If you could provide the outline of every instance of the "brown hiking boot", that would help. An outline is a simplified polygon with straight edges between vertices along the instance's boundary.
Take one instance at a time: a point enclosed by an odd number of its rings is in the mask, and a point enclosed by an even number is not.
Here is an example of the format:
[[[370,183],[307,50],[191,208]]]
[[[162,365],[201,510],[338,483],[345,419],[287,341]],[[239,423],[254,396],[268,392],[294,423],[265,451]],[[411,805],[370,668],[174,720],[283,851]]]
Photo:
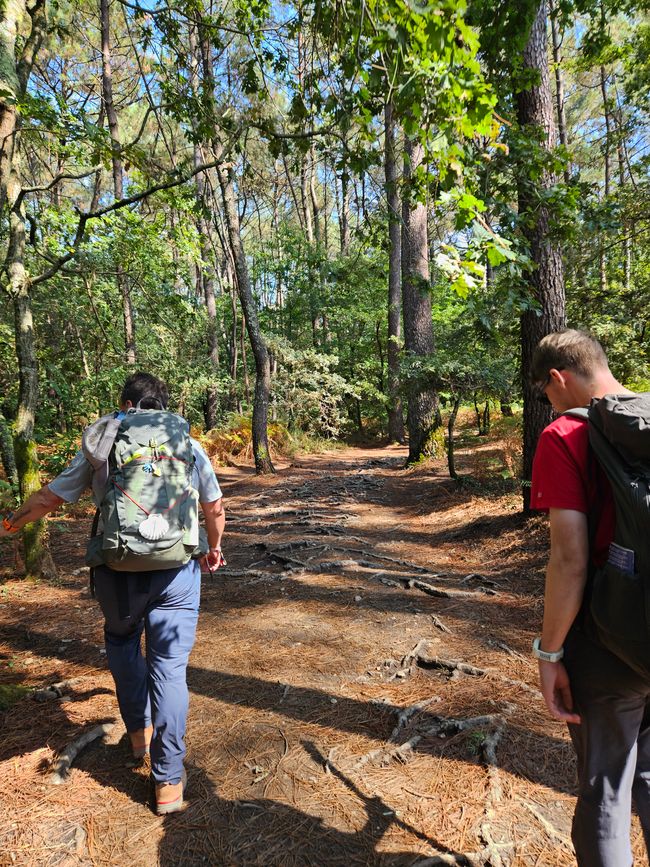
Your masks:
[[[157,815],[163,815],[181,811],[184,807],[184,794],[187,783],[186,771],[183,768],[181,781],[175,784],[169,783],[156,784],[155,789],[156,811]]]
[[[153,725],[148,727],[128,733],[130,739],[132,751],[134,759],[139,760],[143,759],[149,752],[151,739],[153,734]]]

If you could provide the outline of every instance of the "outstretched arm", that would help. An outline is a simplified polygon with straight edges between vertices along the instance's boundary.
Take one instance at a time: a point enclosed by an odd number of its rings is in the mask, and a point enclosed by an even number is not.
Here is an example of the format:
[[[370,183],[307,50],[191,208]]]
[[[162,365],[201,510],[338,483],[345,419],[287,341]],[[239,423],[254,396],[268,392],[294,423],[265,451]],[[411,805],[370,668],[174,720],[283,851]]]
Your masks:
[[[579,511],[564,509],[550,509],[551,552],[546,574],[544,616],[541,645],[542,650],[552,652],[560,649],[581,607],[587,578],[588,560],[588,541],[587,516]],[[572,723],[580,723],[580,718],[574,711],[572,697],[568,675],[562,662],[551,663],[540,660],[539,665],[541,690],[549,711],[555,718]]]
[[[65,501],[52,492],[46,484],[39,490],[32,494],[13,514],[11,518],[11,529],[8,530],[0,524],[0,537],[11,535],[26,525],[35,521],[59,507]]]

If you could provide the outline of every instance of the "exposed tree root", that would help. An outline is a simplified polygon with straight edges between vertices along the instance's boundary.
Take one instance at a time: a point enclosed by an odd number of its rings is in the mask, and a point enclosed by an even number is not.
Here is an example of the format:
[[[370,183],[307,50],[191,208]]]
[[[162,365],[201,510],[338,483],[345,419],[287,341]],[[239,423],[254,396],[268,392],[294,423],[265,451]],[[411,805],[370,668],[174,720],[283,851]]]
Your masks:
[[[58,682],[46,687],[34,690],[32,696],[34,700],[41,702],[57,700],[63,697],[68,689],[78,684],[80,680],[79,678],[73,678],[64,681]]]
[[[429,656],[426,652],[419,651],[415,659],[416,663],[424,667],[441,669],[451,673],[457,671],[472,676],[480,677],[486,674],[487,670],[470,665],[461,661],[451,660],[446,660],[436,656]]]
[[[508,645],[504,642],[499,640],[489,641],[489,644],[502,650],[509,655],[513,657],[524,661],[528,661],[526,657],[513,649]]]
[[[448,634],[452,634],[452,630],[451,630],[435,615],[430,615],[433,623],[435,627]]]
[[[559,843],[570,851],[572,851],[572,842],[548,820],[535,805],[523,798],[519,797],[516,799],[525,806],[538,821],[545,831],[549,838]]]
[[[389,738],[389,742],[395,742],[400,731],[407,723],[415,715],[431,704],[440,701],[439,697],[434,696],[409,706],[401,710],[398,715],[397,723]]]
[[[113,728],[114,723],[105,723],[96,726],[86,732],[77,739],[66,746],[59,754],[52,766],[49,782],[54,785],[59,785],[63,783],[72,764],[77,755],[89,744],[93,741],[108,734]]]
[[[272,547],[263,542],[259,543],[273,559],[293,568],[308,571],[322,572],[348,568],[375,570],[372,577],[382,581],[387,586],[400,586],[409,589],[415,588],[431,596],[450,599],[467,598],[475,598],[483,594],[495,595],[495,591],[489,588],[481,587],[474,591],[441,588],[424,581],[419,576],[391,572],[391,578],[386,578],[384,572],[377,572],[377,564],[367,560],[340,559],[336,560],[325,560],[313,563],[290,556],[282,552],[305,548],[317,551],[339,550],[346,551],[356,550],[337,546],[327,546],[311,540],[298,540]],[[366,552],[360,552],[374,557],[376,555]]]
[[[385,766],[396,760],[406,763],[412,756],[414,749],[423,738],[447,737],[472,728],[489,728],[499,724],[503,728],[503,717],[499,715],[487,715],[472,718],[460,719],[455,719],[439,717],[431,717],[435,722],[424,731],[414,735],[404,743],[391,749],[381,748],[369,752],[364,755],[354,764],[353,768],[358,769],[369,763],[378,763]]]

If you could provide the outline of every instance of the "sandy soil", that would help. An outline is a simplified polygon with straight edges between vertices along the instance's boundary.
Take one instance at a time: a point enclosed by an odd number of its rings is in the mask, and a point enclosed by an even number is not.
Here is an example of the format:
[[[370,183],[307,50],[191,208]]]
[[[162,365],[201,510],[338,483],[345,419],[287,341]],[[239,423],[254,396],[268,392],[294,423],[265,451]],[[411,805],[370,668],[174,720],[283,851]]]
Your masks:
[[[0,682],[42,686],[69,680],[60,699],[38,702],[28,694],[0,718],[0,866],[175,865],[388,865],[477,864],[558,867],[574,863],[568,838],[574,791],[573,755],[563,727],[549,720],[536,690],[536,667],[528,651],[540,620],[547,529],[543,517],[523,523],[516,495],[452,483],[439,463],[405,471],[403,448],[345,450],[302,458],[270,478],[257,479],[246,466],[219,470],[228,506],[227,570],[204,579],[199,633],[188,671],[191,700],[187,739],[188,807],[183,813],[160,819],[151,812],[148,767],[129,767],[127,745],[102,647],[101,617],[88,592],[83,556],[89,511],[83,506],[51,520],[53,548],[62,575],[56,586],[13,580],[10,544],[3,546],[5,583],[0,586]],[[94,725],[115,720],[111,733],[82,751],[62,786],[49,783],[51,763],[61,749]],[[635,850],[640,851],[641,837],[635,828]]]

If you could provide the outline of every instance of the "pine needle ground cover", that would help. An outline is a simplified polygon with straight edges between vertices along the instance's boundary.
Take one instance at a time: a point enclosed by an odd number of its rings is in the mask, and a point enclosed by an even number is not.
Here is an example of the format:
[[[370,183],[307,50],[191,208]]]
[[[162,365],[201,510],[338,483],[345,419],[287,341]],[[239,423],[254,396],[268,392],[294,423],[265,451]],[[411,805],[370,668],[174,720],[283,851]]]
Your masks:
[[[27,694],[3,711],[0,756],[0,865],[97,865],[276,865],[280,866],[474,864],[568,867],[574,863],[568,836],[574,800],[574,757],[564,728],[548,718],[536,688],[536,666],[528,651],[541,616],[546,530],[544,518],[522,522],[518,493],[453,484],[442,459],[404,470],[405,449],[389,447],[304,456],[272,477],[255,478],[247,465],[219,471],[228,506],[227,570],[203,581],[201,618],[188,676],[191,700],[187,739],[188,808],[181,814],[159,819],[149,809],[148,767],[132,767],[104,655],[100,613],[89,595],[82,560],[88,521],[82,510],[50,522],[54,553],[62,574],[57,585],[7,580],[0,588],[0,682],[31,687],[61,684],[58,695],[42,702]],[[95,725],[114,721],[113,730],[81,751],[63,785],[50,785],[52,762],[63,748]],[[474,454],[462,446],[458,451],[460,474],[470,471]],[[7,577],[14,561],[11,543],[1,548]],[[634,848],[639,858],[643,840],[635,827]]]

